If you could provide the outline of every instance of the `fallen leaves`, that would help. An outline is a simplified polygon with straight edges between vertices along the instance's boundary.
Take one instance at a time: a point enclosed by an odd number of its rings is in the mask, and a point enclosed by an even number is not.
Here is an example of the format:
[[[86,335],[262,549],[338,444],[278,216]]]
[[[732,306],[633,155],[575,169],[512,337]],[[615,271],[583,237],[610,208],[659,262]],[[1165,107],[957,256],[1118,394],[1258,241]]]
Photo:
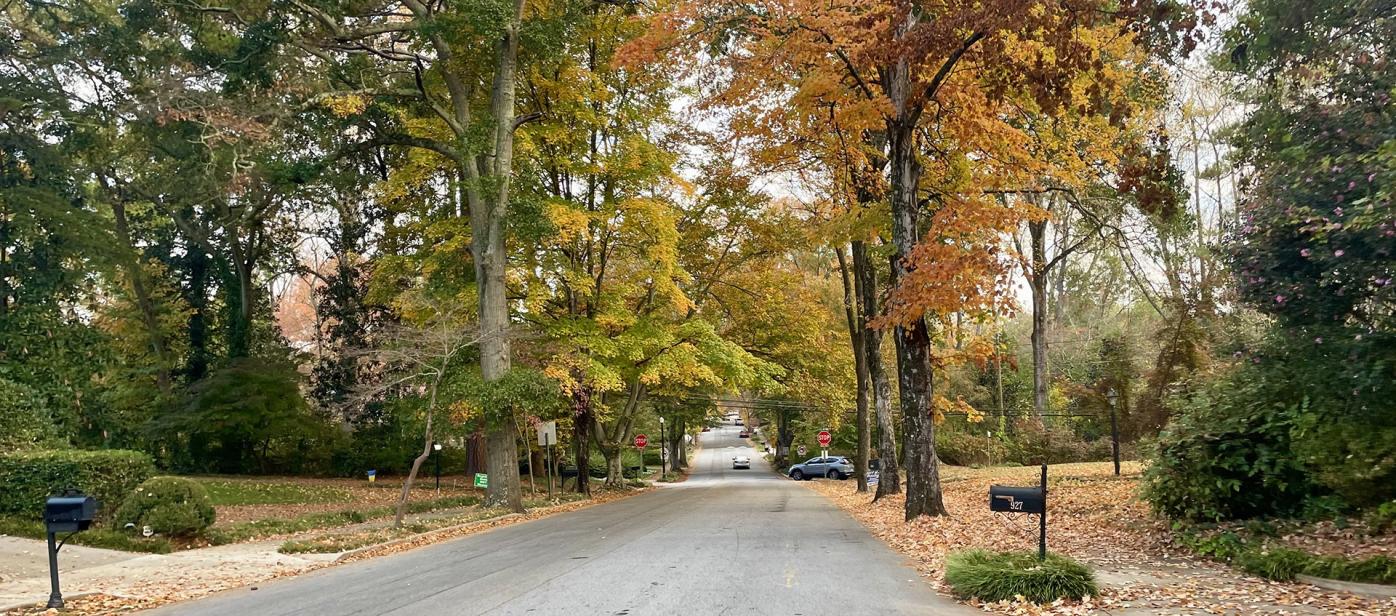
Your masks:
[[[1396,614],[1396,601],[1362,597],[1296,583],[1274,583],[1196,558],[1171,542],[1167,526],[1153,517],[1138,496],[1139,464],[1126,463],[1123,477],[1115,477],[1110,463],[1052,465],[1049,470],[1048,548],[1093,565],[1102,588],[1102,596],[1041,606],[1023,602],[968,603],[985,611],[1002,614],[1082,614],[1115,613],[1127,609],[1146,613],[1251,614]],[[988,487],[992,484],[1036,486],[1040,470],[1036,467],[999,467],[988,469],[942,467],[944,499],[951,516],[903,521],[904,497],[897,495],[872,503],[870,494],[857,494],[852,482],[816,481],[806,484],[844,509],[880,539],[908,558],[935,588],[941,589],[945,553],[974,547],[1005,551],[1035,550],[1037,539],[1037,517],[998,514],[988,511]],[[1343,540],[1358,541],[1357,534],[1342,534]]]

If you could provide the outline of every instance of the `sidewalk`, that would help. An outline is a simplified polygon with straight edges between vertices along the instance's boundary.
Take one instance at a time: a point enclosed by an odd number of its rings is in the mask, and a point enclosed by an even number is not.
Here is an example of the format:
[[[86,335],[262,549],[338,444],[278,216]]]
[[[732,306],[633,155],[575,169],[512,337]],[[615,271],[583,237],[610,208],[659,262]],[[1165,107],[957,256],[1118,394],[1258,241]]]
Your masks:
[[[126,597],[157,597],[161,600],[178,600],[321,567],[333,561],[336,554],[287,555],[276,552],[284,540],[276,539],[250,543],[236,544],[164,554],[139,555],[114,552],[127,558],[104,556],[93,558],[90,552],[112,552],[66,545],[59,554],[62,590],[67,595],[95,593]],[[50,591],[45,552],[45,562],[39,575],[0,582],[0,614],[30,603],[46,601]],[[41,550],[46,549],[42,541],[18,540],[33,544]],[[8,562],[11,555],[8,544],[2,558]]]
[[[22,579],[48,575],[48,566],[46,541],[8,536],[0,536],[0,586]],[[59,570],[63,574],[82,569],[138,558],[143,554],[73,545],[66,545],[60,552]]]
[[[162,554],[141,554],[71,545],[64,546],[58,555],[62,590],[66,596],[93,593],[124,597],[154,598],[161,603],[189,598],[270,579],[301,573],[333,563],[340,554],[283,554],[277,551],[287,539],[311,537],[326,533],[347,533],[385,528],[393,524],[389,518],[256,541]],[[0,538],[0,614],[37,601],[46,601],[50,591],[46,545],[44,541],[6,536]],[[469,508],[457,508],[407,515],[405,522],[433,520],[459,515]]]

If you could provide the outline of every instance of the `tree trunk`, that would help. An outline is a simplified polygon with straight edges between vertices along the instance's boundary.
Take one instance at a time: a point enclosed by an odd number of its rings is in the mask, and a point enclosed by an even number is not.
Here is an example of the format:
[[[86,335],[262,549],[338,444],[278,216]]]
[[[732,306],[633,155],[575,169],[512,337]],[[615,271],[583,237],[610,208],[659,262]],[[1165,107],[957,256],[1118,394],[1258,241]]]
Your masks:
[[[430,398],[424,432],[424,443],[422,452],[414,459],[408,474],[404,481],[402,491],[396,509],[394,520],[394,529],[401,528],[410,494],[411,487],[423,463],[428,459],[432,452],[433,439],[433,423],[438,387],[442,375],[438,374],[431,385]]]
[[[595,421],[592,430],[592,436],[597,447],[602,453],[606,466],[606,473],[605,486],[611,488],[623,488],[625,484],[623,473],[622,462],[623,445],[625,437],[623,419],[615,426],[616,430],[609,433],[599,421]]]
[[[669,449],[669,458],[671,470],[676,472],[683,467],[682,453],[684,446],[682,439],[683,431],[682,422],[677,419],[667,423],[669,434],[667,438]]]
[[[1200,166],[1200,138],[1197,131],[1197,121],[1193,117],[1190,121],[1192,153],[1194,206],[1197,245],[1195,249],[1199,275],[1198,280],[1199,296],[1203,311],[1209,311],[1212,303],[1211,288],[1209,281],[1209,251],[1205,235],[1206,220],[1202,212],[1202,204]]]
[[[1046,348],[1047,302],[1046,298],[1047,280],[1045,249],[1045,234],[1046,220],[1028,222],[1031,247],[1031,265],[1032,271],[1028,277],[1032,298],[1032,326],[1031,341],[1033,360],[1034,410],[1039,422],[1044,420],[1048,404],[1048,370]]]
[[[574,488],[577,493],[590,497],[589,474],[589,466],[591,431],[595,420],[590,389],[582,386],[573,392],[573,453],[578,472]]]
[[[618,442],[612,446],[601,446],[601,450],[606,461],[607,469],[607,477],[605,483],[607,487],[620,489],[625,487],[625,479],[623,474],[622,455],[623,449]]]
[[[505,507],[514,512],[523,512],[520,476],[518,468],[517,440],[515,435],[517,422],[512,413],[502,419],[503,426],[490,432],[487,436],[487,446],[486,459],[488,482],[485,502],[486,506]]]
[[[154,304],[146,284],[145,273],[141,267],[140,254],[131,237],[126,212],[126,203],[117,198],[112,204],[115,229],[127,256],[122,261],[127,270],[140,314],[150,339],[151,350],[159,362],[156,368],[157,387],[166,395],[171,394],[171,384],[170,371],[173,361],[168,352],[163,333],[160,328]]]
[[[466,445],[466,467],[465,471],[467,479],[473,479],[474,474],[486,472],[485,451],[486,450],[484,436],[477,426],[472,434],[467,438]]]
[[[931,415],[932,389],[931,341],[926,319],[922,317],[894,329],[897,353],[907,479],[905,518],[910,520],[923,515],[937,516],[946,514],[942,496],[934,447],[934,426]],[[918,224],[919,208],[919,180],[923,170],[917,159],[915,135],[917,113],[910,111],[910,70],[906,60],[899,60],[890,71],[887,87],[896,114],[887,122],[892,194],[891,206],[893,235],[896,257],[893,263],[893,285],[903,281],[910,271],[910,253],[920,239]]]
[[[489,382],[503,377],[511,367],[509,331],[509,308],[505,292],[505,277],[506,261],[501,215],[478,221],[480,225],[472,224],[475,230],[475,258],[480,304],[480,323],[483,337],[480,344],[482,377]],[[489,480],[485,502],[487,506],[506,507],[515,512],[523,511],[517,464],[516,419],[510,413],[500,419],[487,435],[486,463]]]
[[[856,392],[856,448],[854,462],[854,471],[856,478],[856,492],[864,493],[868,492],[867,477],[870,441],[869,432],[869,376],[862,347],[866,321],[858,309],[857,290],[860,284],[851,273],[851,267],[841,245],[836,248],[842,283],[845,319],[849,334],[852,352],[855,362]],[[862,242],[855,241],[851,250],[855,252],[860,250]]]
[[[479,297],[482,340],[480,344],[482,375],[487,382],[502,378],[511,368],[509,307],[505,283],[507,257],[504,238],[511,190],[516,72],[519,37],[524,1],[515,0],[512,14],[499,42],[491,108],[494,130],[492,175],[494,194],[489,198],[473,200],[471,211],[472,243]],[[515,435],[516,420],[510,412],[488,435],[487,465],[489,481],[485,502],[486,506],[504,506],[515,512],[523,512],[518,467],[517,445]]]
[[[859,242],[854,244],[853,257],[853,268],[857,280],[863,331],[862,339],[863,347],[860,351],[864,358],[871,385],[871,396],[878,426],[879,446],[879,482],[874,500],[887,495],[900,493],[901,488],[895,428],[890,402],[890,387],[881,353],[883,331],[868,327],[867,323],[871,316],[880,312],[879,307],[875,267],[868,253],[866,244]]]
[[[243,358],[250,356],[251,348],[252,321],[254,309],[255,296],[252,266],[252,257],[245,252],[240,239],[237,235],[237,227],[224,230],[232,236],[227,240],[230,247],[230,258],[237,280],[237,305],[228,324],[228,358]]]
[[[185,297],[192,309],[187,322],[187,332],[189,340],[189,351],[184,372],[191,383],[202,379],[207,375],[209,362],[207,313],[208,307],[208,279],[209,259],[207,253],[192,241],[187,241],[185,248],[187,252],[186,259],[189,282]]]
[[[790,450],[791,445],[793,444],[794,434],[790,427],[790,411],[787,409],[780,409],[776,411],[777,415],[777,432],[776,463],[778,467],[783,467],[788,466]]]

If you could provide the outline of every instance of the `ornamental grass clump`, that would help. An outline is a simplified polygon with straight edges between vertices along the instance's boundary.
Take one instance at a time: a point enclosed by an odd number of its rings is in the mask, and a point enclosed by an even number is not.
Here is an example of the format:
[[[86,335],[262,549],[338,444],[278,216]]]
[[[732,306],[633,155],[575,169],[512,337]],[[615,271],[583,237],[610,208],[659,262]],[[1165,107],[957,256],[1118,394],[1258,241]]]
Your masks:
[[[1050,553],[1045,560],[1039,561],[1036,554],[1023,552],[997,553],[981,550],[968,550],[947,555],[945,579],[958,596],[992,602],[1023,599],[1037,603],[1050,603],[1059,599],[1080,599],[1098,594],[1092,571],[1087,567],[1069,558]]]

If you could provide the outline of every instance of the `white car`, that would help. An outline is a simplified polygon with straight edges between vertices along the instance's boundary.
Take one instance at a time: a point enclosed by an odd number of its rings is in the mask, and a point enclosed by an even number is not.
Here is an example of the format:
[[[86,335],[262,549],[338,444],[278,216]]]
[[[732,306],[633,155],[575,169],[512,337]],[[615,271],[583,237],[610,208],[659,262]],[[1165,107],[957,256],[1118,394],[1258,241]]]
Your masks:
[[[750,469],[750,458],[746,456],[735,456],[732,460],[733,469]]]

